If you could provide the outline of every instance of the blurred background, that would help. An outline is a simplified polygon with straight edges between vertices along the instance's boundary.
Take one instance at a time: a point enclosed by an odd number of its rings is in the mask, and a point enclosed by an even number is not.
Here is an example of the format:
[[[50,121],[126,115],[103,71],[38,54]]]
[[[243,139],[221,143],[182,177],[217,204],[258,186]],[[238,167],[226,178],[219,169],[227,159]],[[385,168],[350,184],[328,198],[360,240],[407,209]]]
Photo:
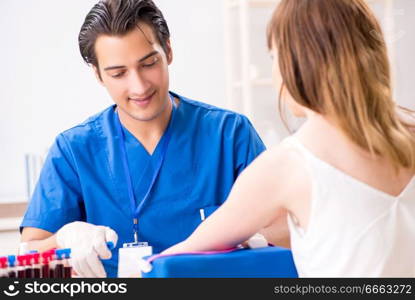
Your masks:
[[[19,235],[17,229],[48,149],[57,134],[83,121],[89,116],[98,112],[111,105],[112,101],[102,86],[97,83],[92,71],[83,61],[79,53],[77,39],[79,30],[87,13],[98,0],[0,0],[0,33],[3,41],[0,52],[4,72],[0,72],[0,96],[2,116],[0,120],[0,139],[3,145],[0,149],[0,246],[0,255],[16,253]],[[278,116],[275,93],[271,79],[271,60],[266,46],[265,31],[266,25],[278,0],[154,0],[164,14],[170,28],[174,59],[170,69],[171,90],[190,98],[243,113],[248,116],[268,147],[277,144],[288,133]],[[382,24],[388,47],[392,66],[395,98],[400,105],[415,109],[412,89],[414,82],[412,73],[415,68],[415,0],[367,0]],[[290,120],[293,128],[302,120]]]

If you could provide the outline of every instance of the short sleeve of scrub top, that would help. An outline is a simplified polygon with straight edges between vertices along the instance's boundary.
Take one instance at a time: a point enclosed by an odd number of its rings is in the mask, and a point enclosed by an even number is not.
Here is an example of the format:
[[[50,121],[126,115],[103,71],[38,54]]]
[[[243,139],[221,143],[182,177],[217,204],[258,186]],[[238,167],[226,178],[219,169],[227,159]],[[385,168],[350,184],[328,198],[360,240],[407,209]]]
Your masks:
[[[239,118],[236,124],[237,124],[235,132],[236,139],[235,144],[235,149],[236,153],[238,153],[236,165],[236,177],[239,176],[242,171],[260,154],[265,150],[265,146],[249,120],[244,115],[238,115]]]
[[[33,227],[42,229],[51,232],[55,232],[64,225],[70,222],[84,219],[82,208],[82,199],[79,179],[74,168],[73,159],[63,135],[59,135],[50,149],[41,172],[39,179],[31,199],[42,199],[42,201],[31,201],[29,205],[21,227]]]

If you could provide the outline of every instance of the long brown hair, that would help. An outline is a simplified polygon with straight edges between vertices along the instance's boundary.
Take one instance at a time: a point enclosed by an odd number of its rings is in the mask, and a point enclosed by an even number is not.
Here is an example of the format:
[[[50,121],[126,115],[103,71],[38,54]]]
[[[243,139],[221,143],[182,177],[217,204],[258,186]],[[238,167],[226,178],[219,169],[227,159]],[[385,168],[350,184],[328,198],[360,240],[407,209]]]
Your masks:
[[[275,12],[268,26],[267,35],[269,48],[275,45],[278,52],[278,60],[283,82],[282,88],[286,88],[297,103],[325,116],[330,116],[353,142],[375,155],[388,158],[396,168],[404,167],[415,171],[415,138],[411,130],[415,127],[398,115],[398,107],[393,100],[389,64],[386,47],[380,25],[364,0],[282,0]]]

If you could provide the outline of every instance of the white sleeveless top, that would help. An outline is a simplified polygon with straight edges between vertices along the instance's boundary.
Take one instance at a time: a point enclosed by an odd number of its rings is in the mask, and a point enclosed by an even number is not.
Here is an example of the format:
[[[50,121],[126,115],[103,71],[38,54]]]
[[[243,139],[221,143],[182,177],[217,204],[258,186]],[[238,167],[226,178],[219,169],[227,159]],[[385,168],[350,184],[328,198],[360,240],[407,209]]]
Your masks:
[[[300,277],[415,277],[415,176],[398,197],[394,197],[374,188],[344,173],[315,156],[295,136],[284,139],[283,143],[298,150],[303,156],[311,178],[312,189],[310,201],[311,208],[309,222],[306,232],[296,225],[295,217],[288,215],[288,221],[293,257]]]

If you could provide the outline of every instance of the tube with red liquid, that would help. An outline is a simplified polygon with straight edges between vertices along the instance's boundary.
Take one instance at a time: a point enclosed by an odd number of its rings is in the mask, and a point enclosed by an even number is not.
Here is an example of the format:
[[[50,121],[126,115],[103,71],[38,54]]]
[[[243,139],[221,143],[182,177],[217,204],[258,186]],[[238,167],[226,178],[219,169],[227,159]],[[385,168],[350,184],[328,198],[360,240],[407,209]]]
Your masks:
[[[71,278],[72,276],[72,268],[70,264],[70,259],[71,249],[69,248],[65,248],[67,249],[63,249],[63,259],[64,273],[63,277],[66,278]]]
[[[6,258],[8,258],[8,267],[9,265],[8,272],[8,277],[11,278],[17,278],[17,267],[15,266],[16,260],[16,256],[14,255],[10,255]]]
[[[63,249],[58,249],[55,251],[56,257],[54,269],[54,274],[55,274],[54,278],[63,278],[64,268],[62,259],[63,255]]]
[[[25,278],[33,278],[33,264],[32,266],[33,255],[31,254],[27,254],[26,253],[24,262],[25,268]]]
[[[33,278],[41,278],[41,265],[39,261],[40,255],[39,253],[34,253],[32,254],[33,260]]]
[[[7,257],[0,257],[0,278],[5,278],[9,277],[8,275],[8,271],[7,266],[8,268],[7,261]]]
[[[50,273],[50,269],[51,253],[52,255],[51,251],[46,251],[41,253],[42,260],[41,273],[41,278],[52,278]]]
[[[53,249],[48,251],[50,256],[49,267],[49,278],[56,278],[55,270],[56,260],[56,249]]]
[[[17,268],[17,277],[20,278],[26,278],[26,263],[25,265],[26,259],[26,255],[18,255],[17,258],[18,263]]]

